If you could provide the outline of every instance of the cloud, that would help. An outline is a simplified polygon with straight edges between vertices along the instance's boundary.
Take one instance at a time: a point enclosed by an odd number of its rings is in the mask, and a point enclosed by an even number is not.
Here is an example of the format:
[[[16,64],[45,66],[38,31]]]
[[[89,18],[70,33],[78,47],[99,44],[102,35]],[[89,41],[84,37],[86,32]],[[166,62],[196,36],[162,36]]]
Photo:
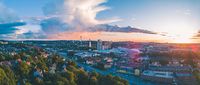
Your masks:
[[[13,36],[17,29],[18,30],[17,26],[18,28],[18,26],[22,26],[26,24],[24,22],[20,22],[20,19],[16,16],[18,15],[15,15],[13,11],[5,6],[3,4],[1,0],[0,1],[0,38],[4,38],[8,37],[6,38],[11,38],[11,36]]]
[[[192,14],[190,9],[185,9],[184,14],[187,15],[191,15]]]
[[[47,38],[45,34],[40,32],[34,32],[30,31],[28,32],[27,32],[20,34],[16,36],[18,40],[19,39],[46,39]]]
[[[107,25],[99,25],[95,27],[90,28],[88,31],[95,32],[115,32],[130,33],[139,33],[152,34],[156,34],[158,33],[146,30],[135,28],[129,26],[127,27],[120,27],[116,25],[116,26],[109,25],[105,24]]]
[[[18,26],[22,26],[26,24],[27,23],[21,22],[12,22],[14,23],[10,23],[0,24],[0,31],[1,29],[0,34],[6,34],[15,33],[17,29],[18,30],[17,26],[18,28]]]
[[[2,36],[1,38],[5,37],[4,38],[7,36],[5,35],[10,35],[6,37],[10,37],[9,38],[11,37],[11,33],[12,35],[18,30],[20,30],[16,27],[23,26],[27,23],[25,23],[20,21],[19,17],[10,9],[3,5],[3,4],[0,0],[0,36]]]
[[[48,36],[48,39],[51,39],[55,40],[53,39],[60,40],[64,40],[62,39],[71,40],[80,40],[80,37],[82,37],[82,39],[93,39],[91,40],[97,39],[102,36],[102,33],[100,32],[62,32],[60,33]]]
[[[65,31],[70,28],[68,27],[67,23],[65,23],[61,21],[57,18],[48,18],[50,19],[46,19],[42,21],[41,21],[40,25],[41,25],[43,31],[48,34],[54,34]]]
[[[28,39],[28,36],[31,36],[32,38],[33,34],[34,34],[38,32],[39,32],[37,28],[41,28],[39,27],[34,26],[31,24],[33,24],[31,20],[31,23],[28,21],[32,19],[29,19],[26,21],[23,20],[17,16],[13,10],[7,7],[3,4],[1,0],[0,1],[0,39],[15,39],[27,37]],[[37,34],[38,36],[42,34]],[[32,35],[29,34],[33,33],[32,34]]]
[[[200,38],[200,33],[199,33],[194,36],[194,37],[199,38]]]
[[[102,4],[107,2],[107,0],[54,0],[53,2],[49,3],[43,7],[43,11],[45,15],[46,16],[44,20],[42,20],[40,25],[41,25],[43,31],[47,33],[49,36],[59,34],[65,32],[118,32],[129,33],[133,32],[140,33],[152,34],[156,34],[157,33],[153,32],[146,30],[130,27],[121,27],[109,25],[107,24],[121,20],[120,18],[116,18],[104,19],[100,20],[96,19],[97,14],[102,11],[104,11],[110,9],[109,7],[102,5]]]
[[[7,23],[19,21],[19,17],[16,17],[18,16],[14,14],[13,10],[10,9],[3,5],[3,4],[0,0],[0,23],[2,24],[3,23]]]
[[[190,39],[200,39],[200,31],[199,31]]]
[[[200,41],[200,31],[199,31],[194,34],[195,35],[189,38],[192,40],[194,41],[192,42],[199,43]]]
[[[44,7],[44,13],[47,15],[59,15],[60,19],[65,22],[71,25],[75,25],[73,26],[80,25],[84,25],[84,26],[100,24],[110,23],[111,22],[119,20],[117,19],[119,18],[109,19],[97,20],[96,17],[99,12],[104,11],[109,9],[111,8],[101,5],[102,4],[107,2],[107,0],[57,0],[53,3],[51,3]]]
[[[105,4],[107,0],[54,0],[53,2],[49,3],[45,6],[43,8],[44,13],[46,16],[51,18],[46,19],[41,22],[41,26],[43,30],[47,31],[48,34],[49,33],[53,33],[47,30],[51,29],[50,30],[54,31],[53,34],[54,33],[59,32],[64,30],[67,31],[77,31],[86,30],[90,27],[100,24],[105,24],[118,21],[121,19],[117,18],[105,19],[100,20],[96,19],[97,14],[102,11],[110,9],[111,8],[102,5],[104,2]],[[53,16],[55,17],[50,17]]]
[[[151,34],[155,34],[157,33],[151,31],[130,27],[121,27],[109,25],[107,24],[114,22],[122,20],[119,18],[114,17],[106,19],[96,19],[97,14],[103,11],[112,9],[102,4],[107,2],[107,0],[53,0],[53,1],[45,5],[42,9],[44,13],[44,17],[31,17],[23,18],[23,23],[22,21],[14,12],[14,11],[6,7],[0,2],[0,31],[0,38],[6,38],[6,37],[10,39],[12,36],[12,39],[43,39],[53,37],[53,36],[64,35],[71,36],[65,33],[75,34],[83,32],[83,33],[87,34],[88,32],[93,33],[94,31],[95,36],[98,36],[99,32],[115,32],[130,33],[134,32],[139,33]]]

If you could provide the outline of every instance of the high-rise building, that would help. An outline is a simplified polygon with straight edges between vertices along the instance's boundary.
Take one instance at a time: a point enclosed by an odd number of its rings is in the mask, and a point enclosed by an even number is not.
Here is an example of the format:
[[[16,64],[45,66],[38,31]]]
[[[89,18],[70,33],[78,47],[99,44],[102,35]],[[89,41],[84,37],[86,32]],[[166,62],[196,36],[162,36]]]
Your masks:
[[[103,42],[102,47],[103,50],[107,50],[111,48],[112,42],[108,41],[104,41],[106,42]]]
[[[99,39],[97,42],[97,50],[102,50],[102,41]]]
[[[91,40],[89,38],[89,46],[91,49],[92,45]]]
[[[80,36],[80,41],[81,47],[83,45],[82,36]]]

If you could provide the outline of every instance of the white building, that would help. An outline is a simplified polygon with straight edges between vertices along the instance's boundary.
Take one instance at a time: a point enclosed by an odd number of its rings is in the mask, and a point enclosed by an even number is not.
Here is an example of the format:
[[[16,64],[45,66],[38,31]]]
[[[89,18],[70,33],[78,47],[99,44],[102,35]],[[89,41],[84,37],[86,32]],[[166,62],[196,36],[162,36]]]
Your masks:
[[[161,71],[157,71],[145,70],[147,71],[143,71],[142,75],[147,76],[155,77],[168,78],[174,78],[173,73],[174,72],[167,72]]]

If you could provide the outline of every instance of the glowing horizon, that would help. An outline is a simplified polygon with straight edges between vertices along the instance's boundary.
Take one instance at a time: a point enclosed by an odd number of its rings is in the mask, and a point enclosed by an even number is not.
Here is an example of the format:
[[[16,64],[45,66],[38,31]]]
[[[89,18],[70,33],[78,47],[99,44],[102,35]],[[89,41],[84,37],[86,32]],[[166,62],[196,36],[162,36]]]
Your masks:
[[[94,40],[100,39],[108,41],[124,41],[147,42],[176,43],[200,43],[200,36],[199,32],[200,28],[200,0],[157,0],[159,1],[151,0],[89,0],[45,0],[40,1],[30,0],[21,0],[21,2],[14,0],[0,0],[0,39],[14,39],[35,40],[39,39],[54,40],[79,40],[81,35],[85,40],[91,39]],[[96,26],[102,24],[108,24],[114,27],[108,28],[103,27],[99,30],[96,30],[100,28]],[[136,29],[129,32],[130,28],[125,28],[129,26]],[[91,27],[95,27],[93,30],[91,30]],[[117,27],[121,27],[120,31]]]

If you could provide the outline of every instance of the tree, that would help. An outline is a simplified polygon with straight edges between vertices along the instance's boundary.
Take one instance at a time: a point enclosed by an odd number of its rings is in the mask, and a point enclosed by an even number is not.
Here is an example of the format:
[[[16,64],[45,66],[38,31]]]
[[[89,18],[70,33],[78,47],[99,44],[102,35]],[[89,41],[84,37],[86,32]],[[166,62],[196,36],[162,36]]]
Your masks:
[[[76,85],[75,78],[76,80],[75,75],[74,73],[70,71],[66,71],[66,72],[60,74],[64,77],[68,79],[66,80],[69,80],[69,84],[72,85]]]
[[[0,62],[3,61],[5,61],[5,57],[1,54],[0,55]]]
[[[94,76],[92,76],[89,81],[89,85],[98,85],[98,79]]]
[[[28,77],[31,67],[30,69],[29,65],[26,64],[26,62],[23,62],[19,64],[18,67],[18,72],[22,78]]]
[[[0,85],[13,85],[9,82],[10,80],[7,76],[5,72],[1,67],[0,70]]]
[[[89,82],[88,75],[85,71],[81,70],[80,70],[77,76],[78,76],[77,83],[77,85],[88,85]]]
[[[122,79],[118,77],[114,77],[111,75],[107,75],[105,76],[101,76],[99,82],[100,85],[129,85],[127,81]]]
[[[12,85],[16,85],[16,78],[14,72],[9,68],[11,67],[5,66],[1,67],[3,68],[6,74],[9,79],[9,83]]]

